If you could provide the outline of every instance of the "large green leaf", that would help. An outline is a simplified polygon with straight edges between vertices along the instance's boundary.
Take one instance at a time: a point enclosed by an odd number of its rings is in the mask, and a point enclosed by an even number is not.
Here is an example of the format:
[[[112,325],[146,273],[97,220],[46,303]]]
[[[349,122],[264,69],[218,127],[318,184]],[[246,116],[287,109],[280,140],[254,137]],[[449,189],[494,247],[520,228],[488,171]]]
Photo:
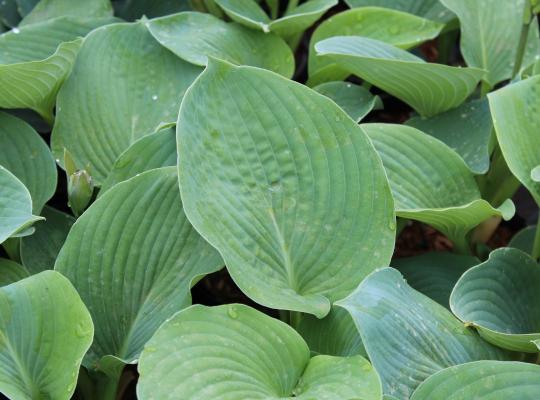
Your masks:
[[[53,269],[58,254],[65,241],[69,231],[75,220],[72,216],[47,206],[45,206],[41,214],[46,220],[36,225],[35,233],[29,236],[22,238],[20,244],[20,254],[23,265],[32,273],[37,273],[47,269]]]
[[[207,399],[218,400],[257,399],[273,400],[282,399],[354,400],[360,398],[368,400],[378,400],[382,397],[380,380],[368,361],[360,356],[345,358],[326,356],[316,356],[310,360],[308,347],[302,338],[289,326],[245,305],[233,304],[214,307],[195,305],[177,314],[163,325],[146,345],[139,364],[140,380],[136,390],[140,400],[160,400],[181,398],[185,400]]]
[[[53,119],[52,113],[57,93],[64,80],[70,72],[75,58],[81,44],[80,40],[74,40],[79,36],[84,36],[88,32],[98,26],[111,22],[112,18],[91,19],[64,17],[15,29],[0,36],[0,107],[7,108],[29,108],[34,110],[51,124]]]
[[[365,276],[375,268],[388,263],[393,249],[395,232],[395,220],[391,195],[381,162],[364,132],[332,101],[310,89],[265,70],[249,67],[238,67],[216,60],[211,62],[205,71],[189,90],[181,106],[177,129],[180,186],[186,214],[197,230],[220,251],[231,275],[242,291],[255,301],[269,307],[306,312],[322,317],[328,313],[332,302],[350,293]]]
[[[423,116],[431,116],[459,106],[472,92],[485,71],[474,68],[460,68],[440,64],[428,63],[408,52],[378,40],[356,36],[336,36],[314,44],[317,54],[336,63],[339,67],[371,83],[407,103]]]
[[[430,118],[413,117],[405,123],[416,128],[442,141],[458,153],[464,160],[473,173],[478,174],[483,174],[488,171],[490,159],[490,142],[493,126],[487,98],[470,100],[464,103],[456,108]]]
[[[349,74],[346,70],[342,70],[331,60],[316,56],[314,45],[318,42],[334,36],[362,36],[383,41],[401,48],[409,48],[419,44],[424,41],[435,38],[442,29],[442,25],[417,16],[394,10],[375,7],[366,7],[350,10],[334,15],[322,22],[314,32],[310,39],[308,66],[310,86],[324,80],[343,79]]]
[[[144,16],[151,18],[158,17],[175,13],[182,11],[192,10],[190,4],[201,0],[154,0],[150,1],[146,0],[112,0],[115,11],[115,14],[124,19],[124,20],[133,21],[143,17]]]
[[[104,356],[113,356],[123,362],[135,362],[143,346],[161,324],[175,313],[190,304],[190,287],[201,275],[218,270],[223,264],[217,252],[202,239],[188,222],[182,210],[175,166],[148,171],[115,186],[94,203],[74,224],[58,257],[55,268],[70,279],[87,305],[96,325],[95,340],[85,359],[85,366],[106,368],[100,364],[110,365],[115,360]]]
[[[126,180],[138,174],[151,169],[176,165],[177,157],[175,129],[168,128],[142,138],[136,141],[126,150],[116,160],[110,173],[100,189],[100,196],[112,187],[118,183]]]
[[[214,0],[231,19],[235,21],[251,28],[260,30],[266,33],[273,32],[283,37],[287,38],[303,32],[319,19],[327,10],[337,4],[337,0],[308,0],[291,10],[287,10],[284,15],[280,18],[272,20],[270,18],[255,0]]]
[[[448,368],[433,375],[420,385],[413,395],[411,400],[432,400],[436,399],[453,400],[468,400],[472,399],[483,400],[537,400],[540,389],[540,366],[521,362],[510,362],[485,360],[468,363]]]
[[[39,214],[44,205],[53,195],[56,189],[57,181],[57,173],[55,161],[46,143],[32,127],[24,121],[6,113],[0,112],[0,155],[0,164],[12,172],[27,188],[32,198],[34,212]]]
[[[290,78],[294,72],[294,55],[284,40],[275,35],[258,32],[234,23],[227,23],[209,14],[194,12],[186,12],[151,20],[149,24],[149,29],[152,35],[164,46],[183,59],[193,64],[203,66],[207,64],[208,55],[217,58],[239,65],[250,65],[268,69]]]
[[[64,148],[69,151],[79,168],[83,168],[89,163],[91,176],[99,186],[110,171],[117,157],[136,140],[154,131],[161,122],[175,120],[179,105],[185,91],[199,73],[201,69],[180,59],[161,46],[148,31],[144,21],[134,23],[122,23],[109,25],[95,30],[87,36],[79,53],[72,72],[58,94],[57,117],[52,136],[52,147],[57,159],[63,160]]]
[[[480,197],[480,192],[473,175],[459,155],[442,142],[411,127],[394,124],[363,124],[363,128],[368,134],[383,161],[394,197],[397,216],[414,219],[431,225],[449,237],[459,251],[468,252],[468,233],[480,223],[494,216],[509,219],[513,216],[515,210],[512,202],[508,200],[499,208],[494,208]]]
[[[299,323],[297,329],[307,343],[312,353],[346,357],[357,355],[366,355],[359,333],[349,313],[344,309],[337,307],[333,307],[329,314],[324,319],[319,319],[314,316],[307,314],[303,314]]]
[[[0,165],[0,188],[2,189],[0,193],[0,244],[10,237],[24,230],[37,221],[44,218],[32,215],[32,200],[29,191],[19,179],[8,170]]]
[[[535,76],[520,82],[509,85],[488,95],[492,115],[499,145],[510,170],[530,192],[538,204],[540,204],[540,182],[534,181],[530,172],[540,164],[540,135],[538,135],[538,127],[540,123],[540,76]]]
[[[475,257],[444,252],[431,252],[416,256],[394,259],[391,264],[401,272],[409,285],[413,288],[439,303],[449,309],[449,301],[450,295],[454,286],[463,273],[471,267],[481,262]]]
[[[512,238],[508,244],[508,247],[516,248],[528,254],[532,254],[533,247],[535,235],[537,228],[536,224],[532,226],[528,226],[524,228],[515,234]]]
[[[76,291],[66,278],[54,271],[46,271],[7,286],[0,288],[0,392],[12,400],[29,400],[42,399],[69,400],[74,391],[81,361],[92,341],[93,331],[92,319]]]
[[[529,352],[538,352],[537,346],[532,342],[540,339],[540,307],[538,307],[538,289],[540,285],[540,265],[528,255],[517,249],[511,248],[501,248],[492,252],[487,261],[469,270],[460,278],[452,292],[450,300],[451,308],[455,315],[463,321],[477,328],[481,336],[495,345],[511,350]]]
[[[8,259],[0,258],[0,286],[4,286],[16,282],[29,276],[28,271],[24,267],[17,263],[13,261]]]
[[[505,359],[506,353],[482,340],[475,332],[467,328],[445,308],[409,286],[398,271],[392,268],[384,268],[371,273],[349,297],[336,303],[350,312],[360,332],[364,346],[373,365],[381,377],[384,393],[402,399],[408,399],[416,387],[428,377],[438,371],[451,366],[484,359]]]
[[[451,12],[442,5],[439,0],[344,0],[351,8],[367,6],[375,6],[389,8],[398,10],[421,16],[425,18],[443,22],[447,22],[455,16]]]
[[[87,0],[83,1],[63,0],[40,0],[32,10],[24,17],[19,26],[32,24],[59,17],[71,16],[91,18],[112,17],[113,12],[111,4],[109,0]]]
[[[487,71],[483,79],[492,87],[499,82],[511,77],[518,49],[517,43],[519,42],[524,19],[524,4],[530,0],[503,1],[497,0],[471,1],[467,0],[439,0],[443,4],[457,15],[460,21],[461,31],[461,52],[468,66],[481,68]],[[530,38],[523,65],[527,65],[533,61],[536,55],[540,54],[540,42],[538,38],[538,24],[536,20],[530,26]]]

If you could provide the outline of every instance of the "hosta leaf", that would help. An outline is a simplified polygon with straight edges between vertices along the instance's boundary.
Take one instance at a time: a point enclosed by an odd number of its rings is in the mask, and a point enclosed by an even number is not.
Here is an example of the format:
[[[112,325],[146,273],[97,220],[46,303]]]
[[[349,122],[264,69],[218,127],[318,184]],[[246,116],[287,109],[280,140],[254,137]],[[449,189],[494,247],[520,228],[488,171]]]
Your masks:
[[[86,358],[85,365],[94,368],[103,356],[113,356],[124,362],[136,361],[143,346],[163,321],[190,303],[190,287],[201,275],[218,270],[223,264],[217,252],[203,240],[191,226],[184,215],[180,199],[175,166],[148,171],[115,186],[94,203],[74,224],[58,257],[54,268],[69,278],[77,289],[95,321],[96,329],[94,342]]]
[[[340,67],[378,87],[407,103],[423,116],[431,116],[456,107],[462,103],[472,92],[485,71],[474,68],[460,68],[440,64],[428,63],[408,52],[380,41],[364,37],[352,36],[336,36],[322,41],[315,44],[315,49],[318,54],[334,62]]]
[[[451,308],[455,315],[463,321],[476,327],[483,338],[496,345],[511,350],[529,352],[538,352],[537,346],[532,341],[540,339],[540,309],[538,305],[537,295],[540,284],[540,265],[528,255],[517,249],[509,248],[502,248],[492,252],[487,261],[467,271],[456,284],[450,299]]]
[[[492,86],[501,81],[510,78],[514,65],[522,26],[524,19],[523,12],[525,0],[510,1],[488,0],[480,2],[467,0],[440,0],[443,4],[457,15],[460,21],[461,31],[461,52],[468,66],[481,68],[487,71],[483,79]],[[523,66],[527,65],[534,60],[535,55],[540,54],[540,43],[538,39],[538,24],[535,20],[530,27],[530,36]]]
[[[63,160],[64,147],[70,152],[79,169],[89,164],[91,174],[96,184],[100,185],[110,171],[117,157],[139,138],[153,132],[162,121],[170,121],[176,118],[180,101],[185,91],[199,73],[201,69],[176,57],[158,43],[147,30],[143,21],[135,23],[122,23],[109,25],[93,31],[84,41],[71,74],[59,92],[57,108],[57,117],[52,136],[52,149],[57,158]]]
[[[530,192],[538,204],[540,204],[540,183],[532,179],[531,171],[540,164],[540,135],[538,135],[538,126],[540,122],[540,76],[535,76],[520,82],[509,85],[488,95],[492,115],[499,145],[510,170]]]
[[[317,56],[314,47],[317,42],[335,36],[363,36],[382,41],[401,48],[409,48],[436,37],[442,28],[441,24],[430,21],[417,16],[394,10],[375,7],[366,7],[346,11],[332,16],[321,23],[314,32],[310,39],[308,66],[310,84],[324,80],[342,79],[350,75],[347,71],[339,68],[334,61]]]
[[[373,269],[388,262],[392,252],[395,232],[395,221],[391,196],[380,160],[362,129],[329,99],[307,88],[268,71],[250,67],[237,67],[215,59],[192,86],[182,104],[177,127],[179,155],[179,180],[186,213],[197,230],[219,250],[232,277],[242,291],[255,301],[269,307],[306,312],[322,317],[328,313],[331,302],[346,295]]]
[[[367,6],[375,6],[389,8],[398,10],[424,17],[436,21],[447,22],[455,16],[438,1],[440,0],[381,0],[344,0],[351,8]]]
[[[320,319],[308,314],[303,314],[297,329],[307,343],[312,353],[346,357],[357,355],[366,355],[359,333],[349,313],[344,309],[337,307],[333,307],[329,314],[325,318]]]
[[[449,309],[449,301],[450,295],[454,286],[463,273],[471,267],[481,262],[475,257],[444,252],[432,252],[417,256],[393,259],[391,264],[400,271],[410,286],[433,300]]]
[[[475,333],[468,329],[445,308],[409,286],[398,271],[392,268],[384,268],[374,272],[367,277],[350,296],[337,303],[350,312],[360,332],[364,346],[374,367],[380,373],[384,393],[402,399],[408,399],[416,387],[428,377],[438,371],[451,366],[484,359],[504,359],[508,354],[484,341]]]
[[[361,86],[346,82],[330,82],[324,83],[313,88],[313,89],[331,99],[343,109],[351,118],[357,122],[366,116],[371,110],[381,108],[382,103],[379,97],[370,93],[369,90]]]
[[[287,44],[278,36],[254,31],[234,23],[227,23],[209,14],[194,12],[187,12],[151,20],[149,24],[149,29],[152,35],[164,46],[183,59],[193,64],[203,66],[207,64],[208,56],[218,58],[239,65],[249,65],[269,69],[290,78],[294,72],[294,56]]]
[[[5,286],[18,281],[25,278],[29,276],[28,271],[24,267],[17,263],[8,259],[0,258],[0,286]]]
[[[10,285],[0,288],[0,375],[0,392],[12,400],[27,400],[42,399],[69,400],[74,391],[81,361],[92,341],[93,325],[89,313],[72,285],[59,273],[52,271],[46,271]]]
[[[472,174],[462,159],[451,149],[442,142],[411,127],[393,124],[364,124],[363,128],[368,134],[383,161],[394,197],[397,216],[413,219],[432,225],[451,239],[459,251],[468,252],[467,235],[470,230],[482,222],[494,216],[510,219],[515,211],[512,201],[508,200],[499,208],[494,208],[487,202],[481,199],[479,190]]]
[[[16,0],[6,0],[0,2],[0,21],[7,27],[12,27],[17,26],[21,18],[21,17],[17,9],[17,4]]]
[[[473,173],[478,174],[482,174],[486,173],[489,167],[490,155],[490,142],[493,126],[487,98],[470,100],[464,103],[456,108],[430,118],[413,117],[407,121],[407,125],[412,126],[442,141],[454,150],[461,156]]]
[[[113,12],[111,4],[109,0],[87,0],[81,2],[70,0],[40,0],[27,16],[24,17],[19,26],[22,26],[41,22],[58,17],[72,16],[89,18],[112,17]]]
[[[113,0],[113,5],[115,9],[115,14],[126,20],[131,21],[144,17],[152,18],[179,12],[191,10],[190,4],[196,0],[185,1],[187,0],[154,0],[150,1],[146,0]]]
[[[255,0],[214,0],[231,19],[248,27],[266,32],[273,32],[283,37],[289,37],[302,32],[308,28],[314,23],[329,9],[338,3],[336,0],[308,0],[291,10],[287,10],[283,16],[275,20],[271,20],[265,12]]]
[[[36,221],[44,218],[32,215],[32,200],[29,191],[20,180],[8,170],[0,165],[0,188],[2,189],[0,193],[0,243],[2,243],[11,236],[23,231]]]
[[[57,173],[55,161],[46,143],[32,127],[22,120],[6,113],[0,111],[0,150],[0,164],[12,172],[27,188],[32,198],[34,212],[39,214],[44,205],[53,195],[56,189],[57,181]]]
[[[40,0],[15,0],[18,6],[18,8],[17,6],[19,12],[23,17],[27,15],[35,6],[39,1]]]
[[[134,143],[118,157],[110,173],[107,177],[102,186],[99,194],[100,196],[112,187],[118,183],[126,180],[138,174],[151,169],[176,165],[177,159],[177,154],[175,133],[175,129],[171,128],[167,128],[153,134],[145,136]]]
[[[420,385],[413,395],[411,400],[431,400],[435,399],[458,400],[476,399],[480,400],[497,399],[533,400],[537,398],[540,388],[540,366],[521,362],[510,362],[485,360],[468,363],[448,368],[433,375]]]
[[[112,18],[89,19],[65,17],[27,26],[20,29],[15,29],[0,36],[0,107],[7,108],[29,108],[34,110],[51,124],[53,119],[52,113],[57,92],[72,68],[73,62],[81,44],[80,40],[73,40],[80,36],[84,36],[88,32],[98,26],[111,22]]]
[[[530,226],[524,228],[520,231],[515,234],[512,238],[508,244],[508,247],[516,248],[526,253],[531,254],[532,252],[533,246],[536,230],[536,225]]]
[[[20,254],[23,265],[32,273],[37,273],[47,269],[52,269],[58,254],[65,241],[69,231],[75,220],[72,216],[47,206],[45,206],[41,214],[46,220],[36,225],[36,229],[33,234],[22,239],[20,245]]]
[[[137,387],[138,397],[142,400],[182,398],[186,400],[205,399],[221,400],[250,399],[311,399],[328,400],[338,398],[344,400],[362,399],[371,400],[381,399],[380,380],[368,361],[360,356],[346,358],[319,356],[309,359],[309,350],[303,339],[289,326],[245,305],[234,304],[215,307],[193,306],[177,314],[163,325],[146,345],[139,364],[140,381]],[[154,385],[158,379],[161,385]]]

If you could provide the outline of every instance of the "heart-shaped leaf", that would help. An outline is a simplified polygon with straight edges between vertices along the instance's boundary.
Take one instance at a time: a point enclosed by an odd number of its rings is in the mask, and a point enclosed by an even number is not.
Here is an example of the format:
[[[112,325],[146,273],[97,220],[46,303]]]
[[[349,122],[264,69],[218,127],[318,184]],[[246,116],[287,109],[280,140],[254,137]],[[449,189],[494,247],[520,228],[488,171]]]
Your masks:
[[[491,0],[480,2],[465,0],[441,0],[441,3],[457,15],[460,21],[461,35],[461,52],[468,66],[481,68],[487,71],[483,79],[492,87],[499,82],[511,78],[518,48],[517,44],[519,41],[524,19],[524,4],[530,0],[505,1]],[[538,23],[535,19],[530,25],[529,37],[523,65],[527,65],[534,61],[534,57],[540,53],[540,43],[538,39]]]
[[[22,120],[6,113],[0,111],[0,150],[0,164],[12,172],[27,188],[32,198],[34,212],[39,214],[44,205],[53,195],[56,189],[57,181],[57,173],[55,161],[46,143],[32,127]]]
[[[191,226],[184,215],[180,198],[175,166],[147,171],[127,181],[117,184],[97,200],[74,224],[58,257],[55,268],[70,279],[87,305],[96,325],[94,342],[85,359],[85,366],[105,368],[101,364],[108,365],[136,361],[145,343],[165,320],[190,303],[190,287],[202,275],[218,270],[223,264],[217,252],[203,240]]]
[[[380,375],[384,393],[400,399],[408,399],[416,387],[428,377],[438,371],[451,366],[484,359],[505,359],[509,355],[484,341],[473,331],[467,328],[445,308],[409,286],[398,271],[392,268],[384,268],[371,273],[349,297],[336,303],[349,311],[359,330],[367,353],[373,365]]]
[[[138,174],[151,169],[176,165],[177,157],[175,129],[171,128],[167,128],[153,134],[145,136],[135,142],[126,150],[116,160],[110,173],[100,189],[100,196],[112,187],[118,183],[126,180]]]
[[[432,137],[414,128],[402,125],[390,124],[363,124],[363,128],[368,134],[383,161],[394,197],[397,216],[414,219],[431,225],[449,237],[459,251],[469,253],[467,233],[480,223],[494,216],[510,219],[515,211],[512,201],[508,199],[500,208],[494,208],[480,197],[480,192],[473,175],[459,155],[443,143]]]
[[[111,4],[109,0],[87,0],[81,2],[70,0],[40,0],[24,18],[18,26],[22,26],[32,24],[59,17],[71,16],[91,18],[112,17],[113,12]]]
[[[448,368],[433,375],[420,385],[413,395],[411,400],[432,400],[436,399],[455,400],[478,399],[536,399],[540,389],[540,366],[527,363],[483,360],[464,364]]]
[[[531,170],[540,164],[540,136],[537,131],[540,120],[540,98],[538,94],[540,90],[540,76],[534,76],[523,81],[509,85],[488,95],[492,115],[499,145],[510,170],[529,191],[539,205],[540,203],[540,182],[535,182],[531,176]]]
[[[5,286],[18,281],[25,278],[29,276],[28,271],[24,267],[17,263],[11,260],[3,258],[0,258],[0,286]]]
[[[378,40],[356,36],[336,36],[322,41],[315,44],[315,49],[318,55],[331,60],[341,68],[371,83],[407,103],[422,115],[426,117],[441,113],[458,106],[470,95],[485,72],[475,68],[460,68],[440,64],[428,63],[408,52]]]
[[[374,7],[364,7],[346,11],[332,16],[320,24],[314,32],[310,39],[308,66],[310,85],[323,81],[346,78],[349,74],[346,70],[342,70],[331,60],[321,57],[317,57],[314,46],[318,42],[334,36],[363,36],[382,41],[401,48],[410,48],[427,40],[432,39],[438,35],[443,25],[411,14],[389,9]]]
[[[19,179],[8,170],[0,165],[0,187],[2,190],[0,193],[0,243],[2,243],[11,236],[23,231],[35,222],[44,218],[32,215],[32,200],[29,191]]]
[[[466,323],[476,327],[481,336],[495,345],[511,350],[527,352],[538,352],[537,346],[532,342],[540,339],[540,309],[537,305],[537,296],[540,285],[540,265],[528,255],[517,249],[511,248],[503,248],[492,251],[487,261],[469,270],[460,278],[452,292],[450,300],[451,309],[457,317]]]
[[[487,98],[470,100],[464,103],[456,108],[430,118],[413,117],[405,123],[414,127],[442,141],[454,150],[461,156],[473,173],[482,175],[488,171],[490,159],[490,143],[493,126]]]
[[[37,273],[47,269],[53,269],[58,254],[65,241],[69,231],[75,220],[72,216],[47,206],[45,206],[41,214],[46,220],[36,225],[36,230],[32,235],[22,238],[20,244],[20,254],[23,265],[32,273]]]
[[[351,8],[357,7],[372,6],[383,7],[402,11],[413,14],[436,21],[447,22],[454,18],[454,15],[439,2],[439,0],[382,0],[344,0]]]
[[[1,288],[0,289],[0,359],[0,392],[12,400],[27,400],[42,399],[69,400],[73,394],[82,358],[92,342],[93,326],[89,313],[76,291],[66,278],[54,271],[46,271]]]
[[[368,361],[360,356],[344,358],[328,356],[315,356],[310,360],[308,347],[302,338],[289,326],[245,305],[233,304],[214,307],[195,305],[179,313],[162,325],[145,347],[139,365],[140,379],[137,389],[138,398],[145,400],[182,398],[186,400],[205,399],[222,400],[245,399],[315,399],[322,400],[329,399],[352,400],[360,398],[368,400],[378,400],[382,397],[380,379]],[[154,385],[158,379],[161,385]]]
[[[224,60],[239,65],[250,65],[268,69],[290,78],[294,72],[294,55],[284,40],[275,35],[258,32],[234,23],[227,23],[209,14],[194,12],[186,12],[151,20],[149,24],[149,29],[152,35],[164,46],[183,59],[193,64],[203,66],[207,64],[208,56]]]
[[[71,74],[58,94],[57,117],[52,136],[52,147],[56,158],[63,160],[64,148],[70,152],[78,168],[85,168],[88,164],[95,184],[99,186],[109,173],[117,157],[136,140],[154,131],[162,121],[170,121],[176,118],[180,101],[185,91],[199,73],[201,69],[180,59],[161,46],[148,31],[144,21],[134,23],[123,23],[113,24],[94,30],[84,41]]]
[[[471,267],[481,262],[475,257],[444,252],[432,252],[416,256],[394,259],[391,264],[401,272],[409,285],[416,290],[449,309],[449,301],[450,295],[456,283],[463,273]]]
[[[271,72],[251,67],[238,67],[216,60],[211,62],[198,80],[192,85],[181,106],[177,129],[179,156],[179,180],[186,214],[196,229],[219,250],[232,277],[242,291],[255,301],[269,307],[306,312],[322,317],[328,313],[331,303],[351,292],[362,279],[376,267],[387,264],[393,250],[395,225],[391,195],[381,162],[364,132],[332,101],[314,91]]]

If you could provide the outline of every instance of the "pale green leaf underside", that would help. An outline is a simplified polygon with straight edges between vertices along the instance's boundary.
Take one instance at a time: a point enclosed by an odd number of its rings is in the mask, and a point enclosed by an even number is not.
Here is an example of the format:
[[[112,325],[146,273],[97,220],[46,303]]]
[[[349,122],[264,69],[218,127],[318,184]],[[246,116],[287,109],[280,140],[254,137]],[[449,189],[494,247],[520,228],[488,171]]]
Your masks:
[[[176,165],[177,161],[177,156],[175,132],[175,128],[167,128],[153,134],[147,135],[133,143],[130,147],[121,154],[115,162],[111,171],[104,182],[100,190],[99,197],[116,184],[135,176],[138,174],[151,169]]]
[[[276,400],[282,398],[330,400],[338,398],[342,400],[354,399],[381,400],[381,390],[379,378],[369,362],[360,356],[346,358],[319,356],[309,359],[309,350],[303,339],[289,326],[244,305],[232,304],[215,307],[193,306],[177,314],[163,325],[146,345],[139,364],[140,381],[137,387],[138,397],[142,400],[161,400],[181,398],[187,400],[204,399],[223,400],[254,399]],[[161,385],[154,385],[158,379]]]
[[[70,16],[91,18],[112,17],[113,11],[111,4],[109,0],[87,0],[83,1],[65,0],[40,0],[32,10],[24,17],[18,26],[22,26],[37,23],[59,17]]]
[[[209,56],[220,59],[239,65],[249,65],[271,70],[288,78],[292,77],[294,70],[294,55],[284,40],[275,35],[258,32],[234,23],[227,23],[209,14],[194,12],[186,12],[151,20],[148,25],[150,33],[164,46],[183,59],[193,64],[201,66],[206,65]]]
[[[315,50],[320,57],[324,57],[334,62],[341,68],[365,80],[407,103],[423,116],[432,116],[456,107],[462,103],[473,91],[485,72],[475,68],[459,68],[440,64],[428,63],[406,51],[378,40],[357,36],[336,36],[322,41],[315,44]]]
[[[23,265],[32,273],[37,273],[47,269],[53,269],[58,254],[61,248],[64,243],[69,231],[75,220],[72,216],[47,206],[45,206],[41,214],[46,220],[36,225],[36,230],[32,235],[22,238],[20,245],[20,254]]]
[[[3,258],[0,258],[0,286],[5,286],[18,281],[25,278],[29,276],[28,271],[24,267],[17,263],[11,260]]]
[[[331,99],[339,106],[354,120],[358,122],[368,114],[371,110],[375,109],[382,108],[382,103],[379,97],[370,93],[369,90],[361,86],[346,82],[338,81],[336,82],[329,82],[321,84],[313,88],[313,89]]]
[[[388,263],[393,247],[395,228],[392,199],[380,160],[363,131],[331,100],[303,86],[265,70],[249,67],[238,67],[214,60],[190,89],[181,106],[177,129],[180,186],[186,214],[199,232],[220,251],[231,275],[242,291],[255,301],[269,307],[307,312],[322,317],[328,313],[331,302],[346,295],[374,268]]]
[[[459,155],[440,141],[414,128],[403,125],[391,124],[363,124],[363,128],[368,134],[383,161],[394,197],[397,216],[414,219],[431,225],[445,234],[463,251],[466,246],[466,235],[471,229],[492,216],[501,216],[506,220],[512,217],[515,210],[512,202],[508,200],[498,209],[494,208],[487,202],[480,198],[480,193],[473,175]]]
[[[56,261],[55,268],[70,279],[85,302],[95,322],[96,329],[94,342],[86,358],[85,365],[94,367],[101,357],[110,355],[131,363],[138,358],[143,346],[161,324],[175,313],[190,304],[190,288],[196,277],[218,270],[223,265],[219,255],[197,233],[188,222],[182,210],[175,167],[167,167],[148,171],[115,186],[97,200],[74,224]]]
[[[92,341],[93,331],[92,319],[76,291],[66,278],[54,271],[47,271],[0,288],[0,392],[12,400],[27,400],[44,399],[69,400],[74,391],[81,361]]]
[[[408,399],[416,387],[428,377],[438,371],[451,366],[484,359],[506,359],[507,353],[483,341],[474,331],[468,329],[445,308],[409,286],[398,271],[392,268],[384,268],[374,272],[366,278],[350,296],[338,303],[350,312],[359,330],[368,355],[374,367],[380,374],[384,393],[400,399]]]
[[[0,244],[10,237],[24,230],[37,221],[44,218],[32,215],[32,200],[29,191],[20,180],[15,177],[11,172],[0,165],[0,188],[2,189],[0,193]]]
[[[329,9],[338,3],[336,0],[309,0],[298,6],[290,11],[285,13],[282,17],[272,21],[255,0],[214,0],[232,20],[242,24],[253,29],[257,29],[267,33],[273,32],[283,37],[289,37],[302,32],[308,28],[314,23]]]
[[[57,116],[52,136],[52,148],[56,158],[63,160],[64,147],[70,152],[80,169],[90,165],[90,172],[96,184],[100,185],[109,173],[119,155],[138,139],[153,132],[162,121],[170,121],[176,118],[180,101],[185,91],[199,73],[200,68],[181,60],[158,43],[148,31],[145,22],[112,24],[95,30],[86,37],[70,76],[62,87],[58,95]]]
[[[496,345],[510,350],[530,352],[538,352],[537,346],[531,341],[540,340],[540,307],[538,307],[538,289],[540,285],[540,265],[528,255],[517,249],[511,248],[502,248],[492,252],[487,261],[467,271],[460,279],[453,290],[450,300],[451,308],[455,315],[463,321],[474,325],[486,340]]]
[[[436,21],[447,22],[455,16],[441,4],[439,0],[346,0],[346,2],[351,8],[367,6],[376,6],[394,9],[413,14]]]
[[[449,309],[449,300],[451,292],[454,286],[463,273],[471,267],[480,263],[476,257],[445,252],[431,252],[416,256],[393,259],[391,265],[400,271],[410,286],[433,300]]]
[[[528,189],[539,205],[540,203],[540,183],[533,180],[531,176],[532,169],[540,165],[540,136],[537,129],[540,124],[540,76],[535,76],[520,82],[509,85],[488,95],[492,115],[499,145],[509,168],[517,179]]]
[[[437,36],[443,25],[420,17],[395,10],[375,7],[363,7],[342,12],[332,16],[322,22],[314,32],[310,39],[308,65],[310,86],[318,82],[344,78],[350,73],[339,68],[334,61],[317,56],[314,46],[318,42],[334,36],[361,36],[379,40],[401,48],[408,48],[412,47]]]
[[[436,399],[453,400],[467,400],[471,399],[482,400],[494,400],[498,399],[511,400],[536,400],[540,391],[540,366],[533,364],[518,362],[490,361],[486,360],[473,362],[448,368],[433,375],[420,385],[413,395],[411,400],[432,400]]]
[[[492,86],[503,80],[511,78],[511,74],[514,66],[523,21],[524,2],[530,0],[503,1],[497,0],[486,0],[481,2],[466,0],[440,0],[443,4],[457,15],[460,21],[461,31],[461,52],[468,66],[482,68],[487,71],[483,79]],[[536,19],[531,25],[529,34],[530,38],[527,46],[523,65],[527,65],[533,61],[536,55],[540,53],[540,43],[538,39],[538,24]]]
[[[454,150],[461,156],[473,173],[478,174],[485,174],[489,168],[490,156],[490,142],[493,126],[487,98],[470,100],[464,103],[456,108],[430,118],[413,117],[405,123],[414,127],[442,141]]]
[[[39,214],[44,205],[53,195],[56,189],[57,181],[57,173],[55,161],[47,144],[31,126],[22,120],[6,113],[0,112],[0,155],[0,164],[16,176],[26,187],[31,194],[34,213]]]

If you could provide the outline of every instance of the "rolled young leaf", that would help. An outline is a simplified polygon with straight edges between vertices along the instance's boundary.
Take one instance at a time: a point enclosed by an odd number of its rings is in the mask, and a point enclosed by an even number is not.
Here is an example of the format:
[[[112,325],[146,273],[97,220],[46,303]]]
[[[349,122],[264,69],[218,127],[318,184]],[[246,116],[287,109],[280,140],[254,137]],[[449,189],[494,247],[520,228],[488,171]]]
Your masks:
[[[500,347],[515,351],[530,352],[537,352],[538,348],[533,342],[540,339],[540,309],[537,298],[538,290],[540,283],[540,265],[528,255],[517,249],[509,248],[502,248],[491,252],[488,260],[464,273],[457,283],[452,292],[450,300],[450,306],[455,315],[467,324],[475,327],[484,339]]]
[[[267,71],[251,67],[238,67],[214,59],[189,90],[181,106],[177,127],[177,137],[179,153],[179,181],[186,214],[196,229],[219,250],[232,277],[244,293],[255,301],[268,307],[305,312],[321,317],[328,313],[332,302],[348,294],[372,269],[388,263],[393,249],[395,230],[395,220],[391,195],[381,162],[364,132],[332,101],[308,88]]]
[[[25,400],[44,399],[69,400],[74,392],[82,358],[92,342],[93,326],[91,317],[76,291],[67,279],[57,272],[46,271],[1,288],[0,289],[0,359],[0,392],[12,400]]]
[[[136,390],[140,400],[164,400],[181,398],[185,400],[211,399],[216,400],[251,399],[285,399],[354,400],[360,398],[368,400],[380,400],[382,396],[379,377],[367,360],[359,356],[345,358],[326,356],[315,356],[310,360],[308,347],[302,338],[289,326],[247,306],[238,304],[213,307],[194,305],[182,311],[163,324],[144,348],[139,365],[140,380]],[[154,385],[158,379],[161,385]]]

